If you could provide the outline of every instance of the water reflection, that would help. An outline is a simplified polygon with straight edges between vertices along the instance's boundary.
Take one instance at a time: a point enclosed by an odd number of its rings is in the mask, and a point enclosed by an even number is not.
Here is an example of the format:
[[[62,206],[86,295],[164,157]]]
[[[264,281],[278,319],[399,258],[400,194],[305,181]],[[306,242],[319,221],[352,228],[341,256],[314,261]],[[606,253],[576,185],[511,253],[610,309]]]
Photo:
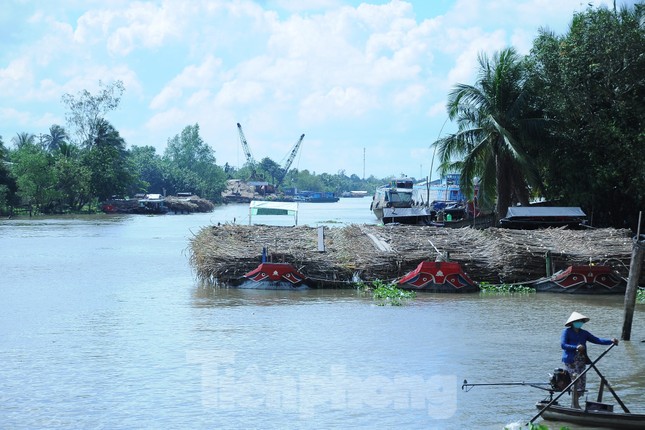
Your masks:
[[[345,301],[363,301],[369,299],[369,296],[354,289],[342,290],[318,289],[310,289],[294,291],[284,290],[272,290],[225,288],[215,286],[201,285],[193,289],[193,306],[200,307],[257,306],[300,305],[328,303],[339,303]]]

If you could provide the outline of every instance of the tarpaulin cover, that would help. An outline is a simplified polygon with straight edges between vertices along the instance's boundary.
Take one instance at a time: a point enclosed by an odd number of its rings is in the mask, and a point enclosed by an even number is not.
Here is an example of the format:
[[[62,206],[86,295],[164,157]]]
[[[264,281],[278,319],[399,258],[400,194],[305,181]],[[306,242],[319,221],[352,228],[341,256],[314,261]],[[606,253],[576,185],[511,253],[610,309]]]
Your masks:
[[[561,217],[580,218],[584,218],[587,216],[580,207],[551,207],[529,206],[516,206],[512,207],[509,207],[505,218],[512,218],[541,217],[539,218],[548,217]]]

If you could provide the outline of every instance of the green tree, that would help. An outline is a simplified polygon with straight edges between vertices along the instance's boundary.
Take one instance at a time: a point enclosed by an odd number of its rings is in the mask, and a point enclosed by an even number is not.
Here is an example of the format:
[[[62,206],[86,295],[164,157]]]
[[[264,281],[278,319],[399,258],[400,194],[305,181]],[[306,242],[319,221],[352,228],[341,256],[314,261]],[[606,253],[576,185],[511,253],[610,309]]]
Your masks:
[[[17,193],[23,203],[27,205],[38,213],[46,212],[50,212],[59,196],[56,189],[56,180],[54,172],[52,168],[52,158],[42,147],[32,142],[18,144],[17,149],[10,154],[13,162],[13,172],[16,178],[16,182],[18,189]]]
[[[508,48],[494,54],[491,58],[484,54],[479,55],[479,75],[475,85],[457,84],[448,95],[448,114],[450,119],[457,121],[458,131],[435,142],[438,147],[442,173],[460,171],[462,190],[467,195],[473,195],[473,185],[476,178],[480,177],[480,198],[491,200],[491,196],[496,195],[496,211],[499,217],[503,217],[508,207],[515,203],[529,204],[529,184],[541,189],[538,171],[529,158],[527,151],[527,142],[539,135],[542,120],[530,109],[530,94],[525,87],[526,71],[522,58],[513,48]]]
[[[123,195],[129,185],[133,180],[133,170],[127,155],[125,147],[125,142],[118,131],[107,121],[102,118],[96,126],[95,135],[91,141],[86,143],[86,148],[83,154],[82,164],[91,172],[90,186],[91,194],[101,201],[105,200],[114,195]]]
[[[10,151],[6,148],[1,135],[0,137],[0,213],[11,213],[14,206],[18,205],[17,193],[17,185],[15,179],[10,171],[10,163],[8,159]]]
[[[199,133],[199,124],[184,127],[181,133],[168,140],[168,144],[163,159],[167,164],[169,193],[192,192],[199,194],[201,197],[215,201],[221,201],[221,193],[226,187],[226,175],[221,167],[217,166],[214,151],[204,142]]]
[[[57,145],[57,148],[54,153],[54,163],[53,167],[56,175],[57,186],[60,197],[60,206],[62,211],[69,210],[76,212],[83,210],[81,209],[92,200],[91,183],[92,173],[87,166],[83,165],[83,161],[80,149],[72,143],[62,142]]]
[[[58,150],[61,145],[66,143],[69,138],[64,128],[58,125],[54,124],[49,128],[49,133],[43,136],[46,147],[50,152],[54,152]]]
[[[270,179],[270,184],[276,184],[277,179],[281,178],[283,174],[283,169],[274,161],[267,157],[264,157],[258,165],[258,173],[267,179]]]
[[[21,132],[12,138],[12,142],[17,149],[19,149],[24,146],[31,145],[35,143],[35,135],[31,133],[25,132]]]
[[[62,102],[67,107],[66,120],[71,129],[73,129],[77,137],[77,143],[82,146],[86,145],[91,146],[98,133],[106,114],[118,108],[122,95],[126,91],[122,81],[118,80],[106,85],[99,81],[100,91],[95,96],[86,90],[81,91],[75,96],[67,93],[62,96]]]
[[[142,147],[134,146],[130,149],[129,154],[134,169],[135,179],[130,185],[128,189],[128,195],[132,196],[138,193],[147,192],[163,194],[165,189],[168,188],[166,184],[166,165],[157,153],[155,148],[151,146],[144,146]]]
[[[584,208],[596,226],[636,227],[636,217],[645,204],[645,157],[639,155],[645,152],[645,102],[645,79],[643,73],[645,69],[645,31],[643,25],[645,18],[645,5],[640,3],[631,8],[624,8],[619,11],[590,8],[583,12],[575,14],[567,34],[558,36],[546,30],[541,30],[530,54],[531,85],[535,94],[540,96],[538,103],[551,120],[551,136],[534,155],[543,168],[548,198],[561,200]]]

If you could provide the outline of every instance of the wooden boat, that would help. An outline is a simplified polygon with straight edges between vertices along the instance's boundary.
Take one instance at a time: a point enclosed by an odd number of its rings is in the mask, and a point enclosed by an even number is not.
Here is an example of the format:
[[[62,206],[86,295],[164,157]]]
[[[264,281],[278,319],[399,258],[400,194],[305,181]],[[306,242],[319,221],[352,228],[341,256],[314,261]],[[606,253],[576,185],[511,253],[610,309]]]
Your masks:
[[[550,400],[545,399],[535,404],[539,412],[530,420],[531,424],[540,416],[546,420],[554,420],[568,422],[584,426],[599,427],[613,429],[645,429],[645,414],[639,413],[632,413],[620,398],[596,365],[616,344],[611,344],[602,354],[593,361],[589,361],[589,365],[565,387],[559,393],[554,399],[552,391]],[[591,369],[595,370],[600,378],[597,401],[586,401],[584,409],[562,406],[558,404],[557,400],[572,389],[578,380]],[[605,388],[610,392],[622,409],[623,413],[615,413],[612,404],[603,403],[603,396]]]
[[[611,267],[607,266],[575,265],[555,273],[551,276],[537,281],[532,284],[536,291],[541,292],[571,293],[578,294],[624,294],[626,290],[626,281],[621,278],[614,273]]]
[[[230,285],[238,288],[276,290],[299,290],[308,289],[311,283],[308,278],[299,272],[290,263],[277,263],[263,262],[255,269],[245,274]]]
[[[545,420],[567,422],[582,426],[599,427],[613,429],[645,429],[645,414],[623,413],[613,412],[613,405],[597,402],[586,402],[585,409],[579,409],[561,406],[556,402],[550,405],[544,410],[549,402],[544,400],[537,403],[536,406]]]
[[[399,288],[409,290],[448,293],[477,292],[479,288],[468,276],[463,270],[458,262],[439,262],[423,261],[413,270],[397,281]]]

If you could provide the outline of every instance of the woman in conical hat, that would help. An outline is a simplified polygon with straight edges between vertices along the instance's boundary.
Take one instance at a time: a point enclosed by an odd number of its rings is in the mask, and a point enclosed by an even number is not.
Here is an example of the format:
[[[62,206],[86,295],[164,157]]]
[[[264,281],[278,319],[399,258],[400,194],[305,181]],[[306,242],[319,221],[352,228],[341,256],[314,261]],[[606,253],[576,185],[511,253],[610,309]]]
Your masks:
[[[565,328],[561,335],[561,346],[563,350],[562,360],[566,368],[572,376],[579,375],[585,370],[588,358],[586,352],[586,341],[601,345],[618,344],[617,338],[610,339],[599,338],[587,331],[582,329],[582,325],[591,319],[579,313],[574,311],[567,320],[565,324]],[[576,383],[575,388],[572,393],[572,407],[580,408],[578,401],[579,396],[585,391],[586,385],[586,373]]]

